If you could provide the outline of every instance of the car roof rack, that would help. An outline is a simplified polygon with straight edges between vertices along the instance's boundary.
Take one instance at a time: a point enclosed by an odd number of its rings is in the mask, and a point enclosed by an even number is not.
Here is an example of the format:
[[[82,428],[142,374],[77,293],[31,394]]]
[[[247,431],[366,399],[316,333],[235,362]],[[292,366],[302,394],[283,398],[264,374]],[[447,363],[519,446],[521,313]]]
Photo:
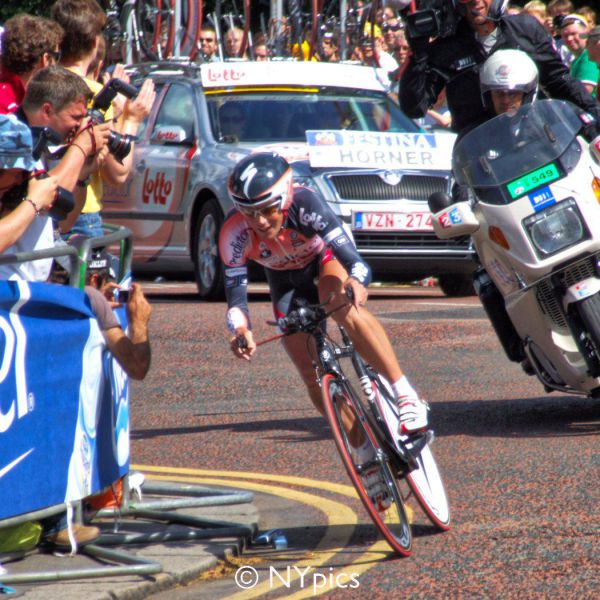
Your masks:
[[[169,75],[178,74],[189,77],[199,77],[201,62],[195,62],[185,57],[165,60],[150,61],[128,65],[125,67],[128,74],[138,77],[145,77],[149,75]]]

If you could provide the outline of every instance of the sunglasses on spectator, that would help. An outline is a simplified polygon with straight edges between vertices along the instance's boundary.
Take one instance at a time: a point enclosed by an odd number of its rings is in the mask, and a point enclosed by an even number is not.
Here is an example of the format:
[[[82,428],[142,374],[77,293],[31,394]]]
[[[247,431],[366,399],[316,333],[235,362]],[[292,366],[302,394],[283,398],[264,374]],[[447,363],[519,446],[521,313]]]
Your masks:
[[[391,31],[395,32],[400,30],[404,28],[404,26],[400,23],[393,25],[385,23],[384,23],[382,27],[383,32]]]
[[[216,41],[216,39],[212,38],[204,38],[200,37],[199,40],[200,42],[215,43]]]

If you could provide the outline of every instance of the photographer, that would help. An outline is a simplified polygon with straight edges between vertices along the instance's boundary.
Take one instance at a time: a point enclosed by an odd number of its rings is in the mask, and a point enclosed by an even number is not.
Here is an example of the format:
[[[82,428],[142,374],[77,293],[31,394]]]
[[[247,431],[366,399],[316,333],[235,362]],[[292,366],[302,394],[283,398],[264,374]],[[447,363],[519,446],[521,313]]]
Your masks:
[[[85,179],[93,167],[94,158],[107,142],[110,134],[110,128],[108,124],[91,127],[87,115],[87,104],[92,94],[81,78],[60,66],[54,66],[38,71],[29,83],[23,103],[15,115],[37,132],[42,128],[48,128],[56,135],[55,144],[69,142],[57,163],[48,171],[52,174],[58,176],[60,186],[69,191],[74,191],[78,180]]]
[[[144,379],[148,372],[151,360],[151,353],[148,330],[151,308],[139,284],[133,283],[126,302],[128,325],[128,333],[124,331],[112,309],[121,304],[115,301],[114,295],[119,286],[111,281],[110,272],[110,256],[104,248],[96,248],[91,250],[87,263],[85,283],[85,291],[105,341],[107,348],[117,362],[130,378],[138,380]],[[63,549],[71,547],[71,541],[69,537],[67,513],[59,514],[42,520],[43,529],[42,540],[44,544]],[[94,526],[75,523],[72,527],[72,534],[77,545],[82,546],[92,542],[100,536],[100,529]],[[69,244],[79,249],[88,238],[82,235],[74,235],[69,240]]]
[[[151,354],[148,331],[151,308],[139,284],[133,283],[127,297],[110,276],[111,257],[104,248],[96,248],[91,250],[87,265],[85,285],[85,291],[90,301],[92,309],[97,318],[108,349],[129,377],[138,380],[144,379],[150,367]],[[126,304],[127,310],[129,333],[124,332],[112,309],[122,304]],[[79,248],[89,238],[77,233],[67,240],[69,245]],[[118,295],[114,294],[118,289],[122,293]]]
[[[107,16],[95,0],[59,0],[52,6],[51,15],[65,30],[65,35],[61,44],[61,64],[82,78],[96,96],[101,90],[101,84],[87,77],[90,64],[95,60],[98,45]],[[80,233],[91,236],[102,236],[103,232],[101,216],[103,188],[103,182],[117,187],[125,183],[133,165],[133,143],[131,141],[127,155],[119,159],[110,152],[106,151],[101,155],[98,167],[91,175],[88,181],[81,181],[82,189],[77,195],[85,197],[81,215],[71,229],[71,233]],[[102,119],[107,123],[111,123],[113,132],[122,135],[135,135],[140,125],[149,113],[155,98],[154,85],[151,80],[146,80],[135,99],[128,99],[118,120],[113,122],[113,109],[111,105],[103,112]],[[128,83],[128,78],[122,66],[117,65],[113,73],[114,77]],[[68,223],[62,229],[65,233],[72,224]]]
[[[437,25],[430,18],[431,28],[426,20],[419,23],[412,14],[407,16],[407,33],[412,53],[407,66],[401,77],[400,94],[400,107],[412,118],[422,117],[437,99],[442,89],[446,86],[448,105],[452,118],[452,128],[461,135],[492,116],[484,107],[479,90],[479,67],[491,53],[498,49],[520,49],[528,54],[536,64],[540,75],[540,83],[545,92],[551,97],[570,101],[598,118],[600,114],[598,104],[579,82],[573,79],[555,51],[551,39],[536,19],[526,14],[504,15],[506,0],[472,0],[456,3],[456,8],[444,9],[438,7],[448,6],[444,0],[434,1],[436,8],[427,12],[437,17]]]
[[[37,165],[32,156],[32,138],[30,129],[13,115],[0,115],[0,253],[12,254],[21,252],[45,249],[53,246],[53,233],[51,219],[46,215],[54,200],[57,188],[57,177],[41,179],[31,178],[31,173],[36,171]],[[0,265],[0,279],[20,279],[45,281],[49,274],[53,259],[43,259],[19,264]],[[14,190],[19,190],[18,199],[11,198]]]

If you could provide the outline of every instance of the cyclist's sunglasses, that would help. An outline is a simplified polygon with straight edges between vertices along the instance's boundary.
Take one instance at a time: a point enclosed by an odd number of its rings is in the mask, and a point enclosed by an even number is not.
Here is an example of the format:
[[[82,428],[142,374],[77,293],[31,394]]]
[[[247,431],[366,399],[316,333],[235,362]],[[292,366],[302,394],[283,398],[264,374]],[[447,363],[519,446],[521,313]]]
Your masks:
[[[238,210],[245,216],[256,219],[260,217],[269,218],[277,214],[280,210],[280,199],[277,199],[275,204],[270,204],[269,206],[259,209],[255,209],[248,207],[244,207],[237,205]]]

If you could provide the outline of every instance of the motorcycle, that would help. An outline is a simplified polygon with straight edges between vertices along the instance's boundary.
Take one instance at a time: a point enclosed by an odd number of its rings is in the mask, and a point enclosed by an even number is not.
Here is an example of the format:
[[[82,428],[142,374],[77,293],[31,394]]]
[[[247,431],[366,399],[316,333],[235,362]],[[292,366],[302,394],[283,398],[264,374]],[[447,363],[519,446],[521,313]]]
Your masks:
[[[553,100],[541,100],[522,106],[517,112],[499,115],[474,129],[457,142],[453,151],[453,169],[457,183],[468,187],[469,193],[454,203],[448,195],[435,193],[429,199],[433,228],[442,240],[471,234],[480,265],[474,275],[474,286],[509,359],[520,363],[528,374],[537,376],[547,391],[556,390],[600,398],[600,137],[588,144],[581,134],[583,117],[570,103]]]

